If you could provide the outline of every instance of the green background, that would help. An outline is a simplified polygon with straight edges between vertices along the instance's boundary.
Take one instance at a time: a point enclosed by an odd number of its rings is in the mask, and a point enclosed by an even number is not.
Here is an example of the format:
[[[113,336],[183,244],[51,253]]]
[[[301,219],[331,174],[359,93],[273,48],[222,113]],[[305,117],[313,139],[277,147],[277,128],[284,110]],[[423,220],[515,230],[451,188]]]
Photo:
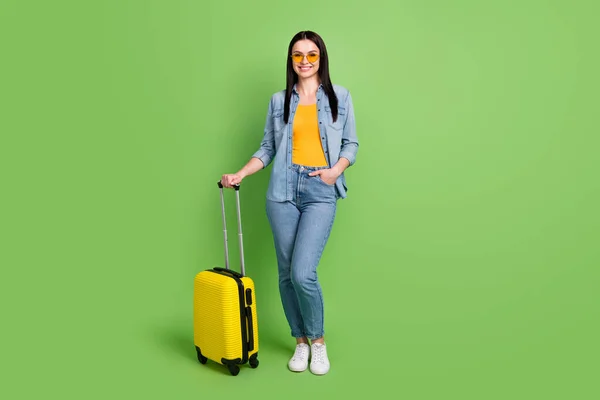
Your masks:
[[[1,110],[2,228],[1,274],[3,394],[11,398],[233,398],[314,398],[384,396],[413,399],[598,399],[600,245],[598,138],[598,7],[594,1],[322,1],[286,2],[149,1],[45,2],[3,0],[0,6],[0,34],[2,38]],[[247,271],[257,285],[261,365],[255,371],[245,367],[236,378],[217,364],[200,365],[195,358],[192,335],[192,294],[194,274],[224,261],[217,180],[245,163],[261,141],[269,96],[284,87],[286,48],[293,34],[306,28],[320,32],[329,47],[332,81],[348,88],[353,95],[360,147],[356,164],[347,171],[349,198],[340,202],[338,216],[319,270],[326,302],[326,330],[332,369],[325,377],[290,373],[285,365],[294,347],[279,302],[274,252],[264,209],[269,170],[245,179],[241,194]],[[233,191],[226,196],[233,265],[238,263]]]

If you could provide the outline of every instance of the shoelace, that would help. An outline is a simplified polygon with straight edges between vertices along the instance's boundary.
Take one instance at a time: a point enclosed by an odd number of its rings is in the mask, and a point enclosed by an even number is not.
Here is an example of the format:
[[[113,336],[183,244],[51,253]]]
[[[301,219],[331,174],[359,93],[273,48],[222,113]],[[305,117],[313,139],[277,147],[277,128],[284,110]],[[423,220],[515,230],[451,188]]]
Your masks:
[[[307,346],[297,346],[294,354],[293,359],[296,360],[300,358],[303,359],[307,359],[308,357],[308,350]]]
[[[325,347],[322,345],[316,345],[318,346],[313,346],[312,356],[313,360],[314,361],[318,363],[324,362]]]

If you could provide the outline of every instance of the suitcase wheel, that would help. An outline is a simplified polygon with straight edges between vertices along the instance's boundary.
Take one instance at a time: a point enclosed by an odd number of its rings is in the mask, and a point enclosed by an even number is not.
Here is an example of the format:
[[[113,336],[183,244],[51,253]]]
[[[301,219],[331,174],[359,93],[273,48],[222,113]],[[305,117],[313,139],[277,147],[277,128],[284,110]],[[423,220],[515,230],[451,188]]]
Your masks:
[[[198,359],[201,364],[206,364],[207,362],[207,358],[202,355],[200,350],[199,347],[196,346],[196,350]]]
[[[233,376],[237,376],[240,371],[240,369],[238,365],[232,364],[228,364],[227,367],[230,372]]]
[[[259,361],[257,357],[257,353],[256,353],[252,355],[249,360],[249,364],[251,368],[257,368],[259,364]]]

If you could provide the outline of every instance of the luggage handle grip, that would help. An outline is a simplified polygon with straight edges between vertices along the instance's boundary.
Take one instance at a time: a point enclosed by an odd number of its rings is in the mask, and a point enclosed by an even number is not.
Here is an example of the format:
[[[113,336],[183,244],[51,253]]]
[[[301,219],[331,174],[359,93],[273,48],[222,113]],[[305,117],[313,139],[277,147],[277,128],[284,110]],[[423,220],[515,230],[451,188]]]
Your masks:
[[[221,181],[217,181],[219,182],[217,183],[219,188],[221,189],[225,188],[224,187]],[[233,186],[233,187],[236,191],[240,189],[240,185],[238,184],[234,185]]]

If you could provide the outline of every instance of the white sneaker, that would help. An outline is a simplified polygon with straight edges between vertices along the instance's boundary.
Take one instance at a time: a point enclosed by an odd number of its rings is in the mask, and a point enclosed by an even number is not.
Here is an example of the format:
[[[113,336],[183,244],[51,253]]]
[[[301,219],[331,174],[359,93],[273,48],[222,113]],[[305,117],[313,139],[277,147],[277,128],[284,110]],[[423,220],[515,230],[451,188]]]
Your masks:
[[[309,357],[310,349],[309,345],[304,343],[299,343],[301,344],[297,344],[294,354],[290,360],[289,359],[288,365],[289,369],[294,372],[301,372],[307,369]]]
[[[311,357],[310,370],[313,374],[320,375],[324,375],[329,371],[330,367],[330,363],[327,356],[326,345],[318,343],[311,344]]]

